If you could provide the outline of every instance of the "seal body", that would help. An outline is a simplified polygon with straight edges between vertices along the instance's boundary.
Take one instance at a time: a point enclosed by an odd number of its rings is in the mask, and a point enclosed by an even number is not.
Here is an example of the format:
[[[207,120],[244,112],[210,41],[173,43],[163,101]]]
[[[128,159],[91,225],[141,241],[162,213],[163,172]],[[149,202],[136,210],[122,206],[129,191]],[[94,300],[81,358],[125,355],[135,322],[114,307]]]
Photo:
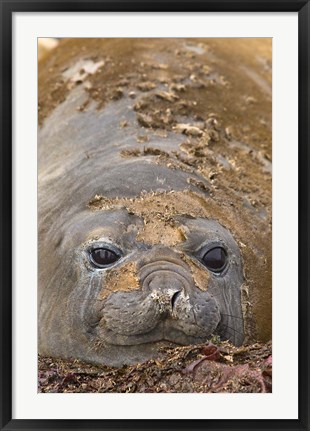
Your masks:
[[[271,335],[271,142],[270,40],[265,40],[99,39],[63,40],[55,52],[41,63],[39,69],[39,308],[39,352],[46,355],[79,358],[87,361],[117,366],[141,361],[159,354],[160,347],[200,343],[216,335],[237,345],[251,339],[268,339]]]

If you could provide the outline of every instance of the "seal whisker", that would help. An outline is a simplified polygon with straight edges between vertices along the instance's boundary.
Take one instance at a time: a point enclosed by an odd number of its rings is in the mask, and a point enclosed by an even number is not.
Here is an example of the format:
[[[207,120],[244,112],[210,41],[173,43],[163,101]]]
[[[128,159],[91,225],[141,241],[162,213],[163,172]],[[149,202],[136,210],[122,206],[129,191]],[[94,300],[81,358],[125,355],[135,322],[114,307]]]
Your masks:
[[[236,336],[236,331],[232,328],[228,326],[225,326],[225,327],[221,329],[220,334],[221,337],[228,340],[228,339],[234,343],[232,344],[235,344]],[[232,341],[230,337],[234,338],[233,339],[233,341]],[[232,330],[227,330],[230,329]]]
[[[224,313],[221,313],[222,316],[234,317],[232,318],[243,320],[243,318],[241,317],[236,316]]]
[[[235,337],[235,333],[234,333],[230,331],[225,331],[225,335],[224,332],[224,330],[220,331],[219,330],[218,335],[223,339],[228,339],[227,335],[228,336],[230,336]]]
[[[243,333],[239,331],[236,329],[224,324],[225,329],[226,328],[229,328],[233,330],[235,332],[243,336]]]
[[[90,301],[103,301],[106,299],[91,298],[91,297],[89,298],[82,298],[74,299],[70,299],[68,302],[72,303],[73,302]]]

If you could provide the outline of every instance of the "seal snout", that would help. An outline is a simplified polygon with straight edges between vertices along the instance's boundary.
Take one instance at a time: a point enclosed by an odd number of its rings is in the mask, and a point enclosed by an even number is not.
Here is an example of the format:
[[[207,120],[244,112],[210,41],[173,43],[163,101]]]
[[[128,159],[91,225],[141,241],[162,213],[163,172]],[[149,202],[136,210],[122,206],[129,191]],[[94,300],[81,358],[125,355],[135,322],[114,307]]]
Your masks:
[[[159,310],[162,313],[169,311],[171,315],[176,307],[178,301],[182,297],[184,297],[184,285],[183,281],[178,277],[173,277],[173,271],[170,275],[165,272],[163,273],[153,273],[153,276],[149,282],[148,285],[151,291],[151,296],[153,300],[158,302],[160,306]]]
[[[172,317],[176,317],[176,311],[181,302],[185,303],[188,298],[188,294],[193,286],[193,281],[189,269],[185,263],[171,252],[169,256],[167,252],[163,253],[162,252],[152,256],[140,265],[139,276],[141,284],[142,290],[147,293],[158,306],[161,315],[168,315]]]
[[[208,290],[208,286],[210,278],[206,270],[203,282],[205,289],[201,289],[197,280],[196,265],[181,252],[168,247],[156,246],[137,255],[134,268],[128,266],[114,268],[108,275],[111,282],[111,274],[114,274],[114,290],[104,300],[101,311],[101,318],[98,327],[98,336],[108,344],[128,346],[159,342],[164,340],[178,344],[190,344],[206,340],[216,329],[221,319],[219,303]],[[127,272],[129,268],[134,269],[134,277],[138,284],[137,288],[131,290]]]

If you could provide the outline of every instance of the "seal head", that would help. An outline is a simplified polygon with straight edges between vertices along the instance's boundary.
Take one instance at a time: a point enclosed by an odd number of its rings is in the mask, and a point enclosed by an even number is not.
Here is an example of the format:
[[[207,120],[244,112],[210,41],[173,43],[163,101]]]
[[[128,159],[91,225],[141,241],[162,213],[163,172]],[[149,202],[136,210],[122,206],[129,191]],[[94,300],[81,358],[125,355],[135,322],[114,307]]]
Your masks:
[[[192,218],[188,215],[180,215],[176,203],[183,195],[190,203],[193,212],[198,204],[196,194],[189,192],[145,193],[141,199],[107,200],[97,195],[90,203],[90,210],[72,220],[66,226],[57,252],[62,258],[50,284],[60,279],[57,296],[47,293],[42,300],[40,319],[45,322],[45,328],[41,332],[41,348],[47,353],[59,356],[74,356],[89,361],[109,364],[118,366],[142,360],[154,355],[164,345],[183,345],[204,342],[215,334],[240,346],[244,338],[241,302],[241,287],[243,282],[242,261],[238,246],[229,231],[215,221],[204,218]],[[165,207],[170,216],[164,220],[158,220],[151,228],[138,210],[142,199],[148,208],[153,202]],[[169,237],[171,229],[176,233]],[[158,214],[162,214],[160,207]]]

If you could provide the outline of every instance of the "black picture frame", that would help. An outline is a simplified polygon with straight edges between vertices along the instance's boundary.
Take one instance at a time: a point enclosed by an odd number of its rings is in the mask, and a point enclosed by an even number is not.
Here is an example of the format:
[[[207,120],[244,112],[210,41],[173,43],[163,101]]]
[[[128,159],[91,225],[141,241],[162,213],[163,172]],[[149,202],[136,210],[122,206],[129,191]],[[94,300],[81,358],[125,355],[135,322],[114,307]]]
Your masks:
[[[1,90],[0,94],[1,106],[1,144],[0,149],[1,171],[1,260],[1,286],[0,295],[1,317],[1,369],[0,373],[1,383],[0,393],[1,401],[1,430],[45,430],[49,429],[66,430],[73,429],[78,430],[97,429],[110,430],[114,429],[137,430],[206,429],[211,430],[270,430],[274,429],[299,430],[310,430],[309,421],[309,310],[309,222],[309,173],[310,169],[309,146],[309,103],[310,45],[309,41],[310,27],[310,8],[309,1],[299,0],[257,0],[169,1],[100,1],[68,1],[22,0],[18,1],[0,0],[1,12]],[[14,12],[79,12],[77,11],[150,12],[195,12],[199,11],[230,12],[298,12],[299,99],[298,146],[298,174],[299,186],[298,193],[299,203],[298,207],[299,257],[299,305],[298,312],[299,332],[298,336],[299,348],[299,376],[298,380],[299,390],[299,418],[295,420],[79,420],[22,420],[12,419],[12,17]]]

